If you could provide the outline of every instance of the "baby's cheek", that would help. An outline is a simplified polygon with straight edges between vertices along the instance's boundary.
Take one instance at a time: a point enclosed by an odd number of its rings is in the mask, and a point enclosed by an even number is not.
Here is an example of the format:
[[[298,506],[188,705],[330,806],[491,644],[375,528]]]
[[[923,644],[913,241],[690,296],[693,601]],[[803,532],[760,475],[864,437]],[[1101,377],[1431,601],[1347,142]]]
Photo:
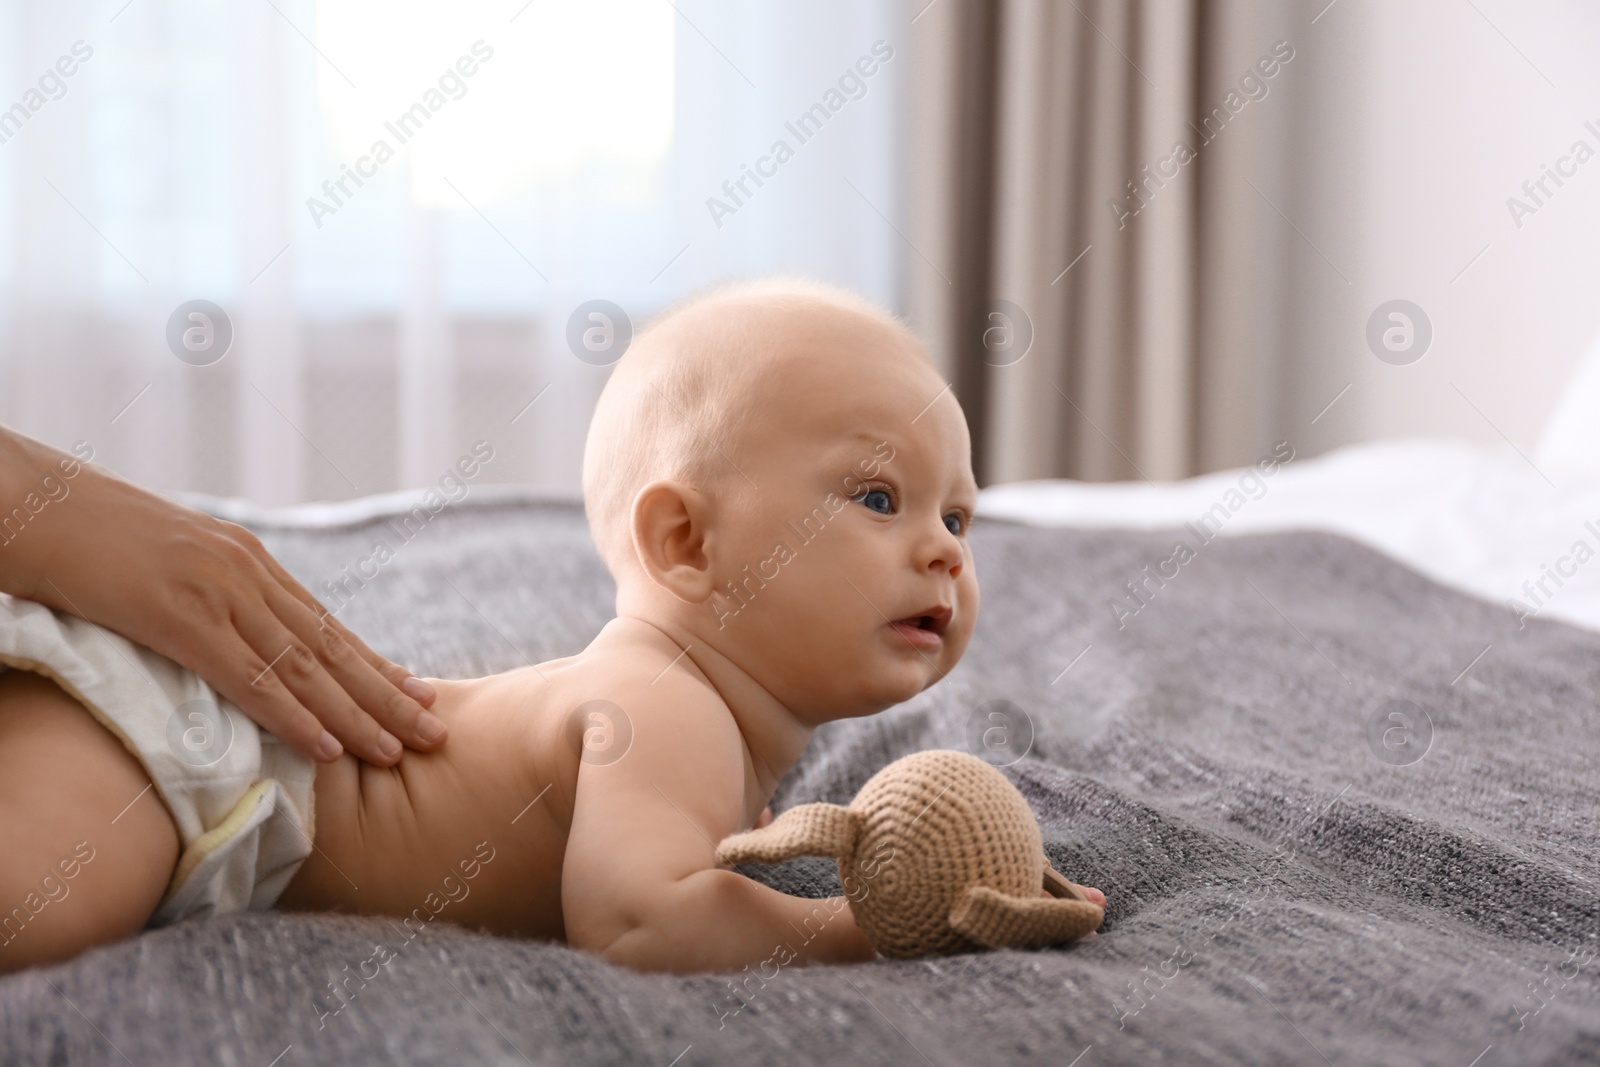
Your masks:
[[[964,651],[975,629],[979,610],[979,595],[976,583],[963,581],[959,589],[958,616],[952,627],[953,633],[947,633],[947,646],[952,653],[954,658],[958,658]]]
[[[965,624],[969,630],[974,627],[978,616],[981,600],[980,589],[976,573],[969,556],[968,564],[958,581],[958,591],[960,599],[960,608],[966,617]]]
[[[972,628],[968,626],[962,628],[957,636],[952,640],[947,640],[945,649],[948,661],[944,666],[945,670],[950,669],[964,654],[970,642]]]

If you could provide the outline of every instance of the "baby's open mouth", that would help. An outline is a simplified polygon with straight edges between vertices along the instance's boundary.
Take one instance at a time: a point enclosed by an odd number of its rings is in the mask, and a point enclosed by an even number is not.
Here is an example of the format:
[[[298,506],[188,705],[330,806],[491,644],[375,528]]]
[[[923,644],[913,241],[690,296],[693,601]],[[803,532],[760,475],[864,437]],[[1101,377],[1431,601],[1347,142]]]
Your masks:
[[[942,605],[935,605],[919,613],[893,621],[890,626],[914,648],[933,648],[942,644],[942,636],[953,616],[953,609]]]

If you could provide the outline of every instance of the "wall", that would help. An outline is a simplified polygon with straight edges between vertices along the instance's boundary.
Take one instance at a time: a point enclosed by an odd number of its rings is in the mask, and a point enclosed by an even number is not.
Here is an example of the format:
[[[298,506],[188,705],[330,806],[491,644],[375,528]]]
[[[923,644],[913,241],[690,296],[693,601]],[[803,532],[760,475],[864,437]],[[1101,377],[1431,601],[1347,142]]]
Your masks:
[[[1502,0],[1338,0],[1301,33],[1292,164],[1299,175],[1291,215],[1303,236],[1289,230],[1293,281],[1282,352],[1287,365],[1277,429],[1311,455],[1344,443],[1414,435],[1449,435],[1503,446],[1507,439],[1530,457],[1561,390],[1600,325],[1600,67],[1600,6],[1573,0],[1524,5]],[[1364,339],[1366,320],[1377,305],[1397,297],[1417,303],[1431,320],[1434,339],[1415,363],[1394,366],[1377,360]],[[1597,154],[1536,205],[1522,189],[1581,140]],[[1506,203],[1514,195],[1535,208],[1517,223]],[[1317,417],[1348,384],[1349,391]]]

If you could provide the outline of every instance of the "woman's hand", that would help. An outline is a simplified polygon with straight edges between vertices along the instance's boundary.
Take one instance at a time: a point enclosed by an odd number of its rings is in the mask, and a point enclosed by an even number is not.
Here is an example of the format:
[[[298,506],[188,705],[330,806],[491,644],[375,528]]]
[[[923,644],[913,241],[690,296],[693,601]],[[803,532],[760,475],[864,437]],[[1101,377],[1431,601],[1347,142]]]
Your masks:
[[[0,427],[0,521],[22,508],[25,522],[0,531],[0,590],[101,624],[192,669],[265,729],[316,761],[338,759],[344,746],[371,763],[389,766],[400,760],[402,745],[429,751],[444,742],[445,724],[424,709],[436,698],[431,687],[369,649],[287,573],[248,530],[163,498],[70,455]],[[37,511],[23,505],[31,493]]]

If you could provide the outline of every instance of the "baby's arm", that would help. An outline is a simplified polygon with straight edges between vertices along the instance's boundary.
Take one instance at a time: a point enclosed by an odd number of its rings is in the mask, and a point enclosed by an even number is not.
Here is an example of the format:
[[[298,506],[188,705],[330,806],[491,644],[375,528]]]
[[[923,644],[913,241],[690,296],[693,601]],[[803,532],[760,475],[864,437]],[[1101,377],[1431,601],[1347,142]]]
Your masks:
[[[715,844],[741,828],[745,761],[743,741],[728,709],[699,683],[682,675],[611,699],[626,709],[634,731],[627,754],[610,763],[580,761],[574,810],[562,875],[562,904],[568,943],[638,970],[682,972],[741,968],[745,964],[866,961],[876,956],[843,898],[809,899],[784,894],[715,864]]]

